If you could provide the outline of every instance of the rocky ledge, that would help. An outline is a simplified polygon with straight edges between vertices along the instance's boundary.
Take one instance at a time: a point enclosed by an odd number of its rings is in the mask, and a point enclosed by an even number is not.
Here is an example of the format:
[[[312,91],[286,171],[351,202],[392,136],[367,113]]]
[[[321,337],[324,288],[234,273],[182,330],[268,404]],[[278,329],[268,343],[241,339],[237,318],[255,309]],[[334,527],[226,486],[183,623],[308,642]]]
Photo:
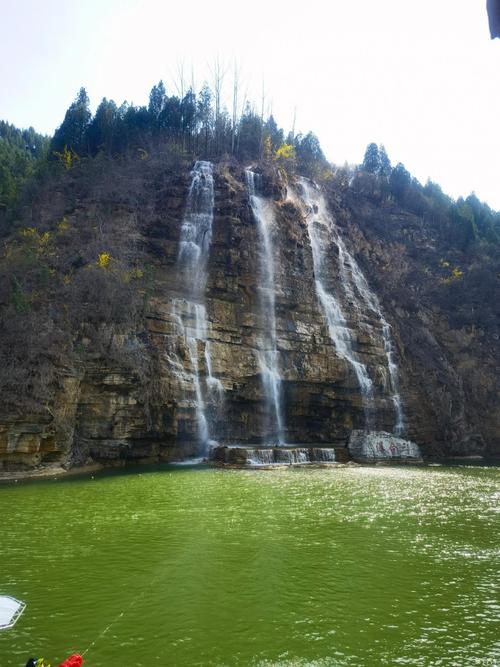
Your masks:
[[[348,450],[351,457],[355,462],[369,463],[397,461],[398,462],[418,463],[423,462],[422,456],[418,445],[411,441],[398,437],[386,432],[368,432],[360,430],[353,430],[350,436],[348,446]]]

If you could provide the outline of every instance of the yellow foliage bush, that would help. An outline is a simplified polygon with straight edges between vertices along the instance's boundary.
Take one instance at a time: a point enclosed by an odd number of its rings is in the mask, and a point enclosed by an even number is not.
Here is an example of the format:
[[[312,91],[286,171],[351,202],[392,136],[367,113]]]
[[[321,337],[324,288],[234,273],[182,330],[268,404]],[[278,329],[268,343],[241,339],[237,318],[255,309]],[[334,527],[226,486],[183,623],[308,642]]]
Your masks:
[[[288,144],[284,143],[276,150],[275,155],[276,160],[285,160],[287,161],[295,159],[295,148],[292,144]]]
[[[129,274],[132,279],[140,279],[142,278],[144,274],[143,270],[137,267],[131,269],[129,273]]]
[[[42,254],[46,250],[50,240],[51,236],[49,230],[41,234],[33,227],[21,229],[21,236],[34,246],[38,254]]]
[[[104,252],[99,254],[97,262],[98,266],[102,269],[106,269],[111,261],[111,257],[110,253],[106,252]]]
[[[62,221],[58,224],[58,228],[60,232],[65,232],[69,230],[71,226],[67,218],[63,217]]]
[[[62,152],[54,151],[54,155],[59,159],[59,161],[63,166],[65,170],[69,170],[73,167],[75,163],[80,161],[79,156],[71,149],[65,146]]]
[[[458,267],[451,268],[450,262],[441,259],[439,263],[442,268],[447,270],[447,274],[443,279],[442,277],[442,282],[449,284],[454,281],[459,280],[464,276],[464,272]]]

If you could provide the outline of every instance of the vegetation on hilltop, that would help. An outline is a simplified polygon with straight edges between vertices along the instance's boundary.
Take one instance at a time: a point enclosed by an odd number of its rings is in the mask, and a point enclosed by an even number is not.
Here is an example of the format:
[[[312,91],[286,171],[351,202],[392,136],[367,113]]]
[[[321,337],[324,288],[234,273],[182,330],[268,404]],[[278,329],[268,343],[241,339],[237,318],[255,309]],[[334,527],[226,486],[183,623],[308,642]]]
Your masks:
[[[0,121],[0,215],[13,208],[17,203],[22,193],[23,188],[28,179],[33,176],[39,164],[47,158],[50,139],[39,134],[31,127],[27,130],[20,130],[5,121]]]
[[[438,185],[430,181],[423,185],[409,173],[400,162],[393,168],[383,147],[371,143],[366,150],[363,162],[359,167],[335,169],[323,181],[332,207],[339,209],[339,196],[342,207],[349,209],[354,219],[371,241],[383,244],[394,265],[400,267],[398,272],[391,266],[374,268],[360,257],[379,294],[403,304],[407,311],[415,312],[423,308],[444,314],[451,327],[457,330],[464,328],[481,330],[491,344],[498,348],[500,315],[500,213],[494,211],[474,194],[455,200],[445,194]],[[384,283],[380,279],[381,274],[385,276]]]

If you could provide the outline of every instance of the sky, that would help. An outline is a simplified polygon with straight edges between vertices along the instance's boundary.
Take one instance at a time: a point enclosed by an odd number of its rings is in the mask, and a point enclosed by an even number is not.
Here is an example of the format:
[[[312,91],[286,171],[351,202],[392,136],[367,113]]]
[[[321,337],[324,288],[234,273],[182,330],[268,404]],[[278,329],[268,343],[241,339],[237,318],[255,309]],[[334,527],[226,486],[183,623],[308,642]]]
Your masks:
[[[179,68],[183,63],[186,79],[199,87],[210,75],[215,58],[228,67],[224,82],[229,100],[235,61],[240,71],[241,91],[259,104],[264,86],[266,108],[272,111],[279,125],[290,130],[296,108],[296,131],[315,131],[328,159],[337,164],[361,162],[368,142],[383,143],[394,165],[400,161],[424,184],[429,177],[454,197],[474,192],[491,206],[500,210],[500,40],[490,40],[484,0],[469,0],[253,0],[247,3],[230,0],[19,0],[0,0],[0,117],[20,127],[32,126],[40,132],[52,134],[82,85],[87,89],[94,110],[103,97],[146,105],[151,87],[162,78],[169,94],[175,94]]]

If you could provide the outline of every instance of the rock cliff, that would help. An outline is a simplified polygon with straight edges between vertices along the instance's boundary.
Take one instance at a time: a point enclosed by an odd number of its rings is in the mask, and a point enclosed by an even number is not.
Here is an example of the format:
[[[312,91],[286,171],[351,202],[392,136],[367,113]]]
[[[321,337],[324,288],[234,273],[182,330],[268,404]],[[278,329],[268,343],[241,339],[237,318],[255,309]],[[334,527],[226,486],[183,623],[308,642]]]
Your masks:
[[[192,377],[198,373],[211,438],[223,444],[268,444],[270,407],[264,391],[258,354],[268,323],[262,313],[259,277],[261,242],[241,165],[222,162],[214,166],[213,218],[204,297],[207,335],[196,340],[196,370],[186,337],[179,334],[179,306],[186,298],[186,278],[178,270],[179,237],[191,178],[189,164],[170,170],[159,161],[154,166],[138,163],[134,171],[117,165],[99,186],[74,182],[69,195],[53,184],[37,201],[36,210],[25,211],[26,224],[40,223],[52,229],[63,216],[69,225],[78,225],[80,218],[100,205],[102,225],[134,222],[135,253],[154,269],[141,314],[110,337],[121,354],[110,353],[111,346],[98,348],[84,336],[78,336],[79,361],[60,365],[44,404],[21,410],[0,407],[0,469],[21,469],[43,464],[76,465],[91,462],[175,460],[200,454],[198,397]],[[343,268],[350,271],[355,257],[376,297],[390,329],[405,419],[405,436],[419,444],[425,457],[461,454],[500,454],[499,344],[497,339],[473,327],[455,327],[449,308],[440,304],[430,288],[429,266],[438,265],[440,249],[430,228],[415,216],[392,206],[382,210],[366,198],[330,191],[326,200],[340,239],[325,238],[325,280],[333,294],[344,279],[338,253],[342,245],[352,258]],[[276,341],[285,441],[305,447],[346,446],[351,431],[366,427],[367,406],[353,364],[338,353],[318,298],[307,210],[290,192],[300,184],[285,182],[278,172],[262,174],[262,194],[273,211],[272,236]],[[396,421],[394,395],[389,385],[387,348],[381,320],[370,307],[357,308],[347,290],[340,299],[356,360],[365,367],[372,383],[369,405],[374,430],[392,432]],[[205,386],[210,375],[222,384],[223,392],[210,393]],[[206,345],[210,346],[211,368],[207,368]]]

